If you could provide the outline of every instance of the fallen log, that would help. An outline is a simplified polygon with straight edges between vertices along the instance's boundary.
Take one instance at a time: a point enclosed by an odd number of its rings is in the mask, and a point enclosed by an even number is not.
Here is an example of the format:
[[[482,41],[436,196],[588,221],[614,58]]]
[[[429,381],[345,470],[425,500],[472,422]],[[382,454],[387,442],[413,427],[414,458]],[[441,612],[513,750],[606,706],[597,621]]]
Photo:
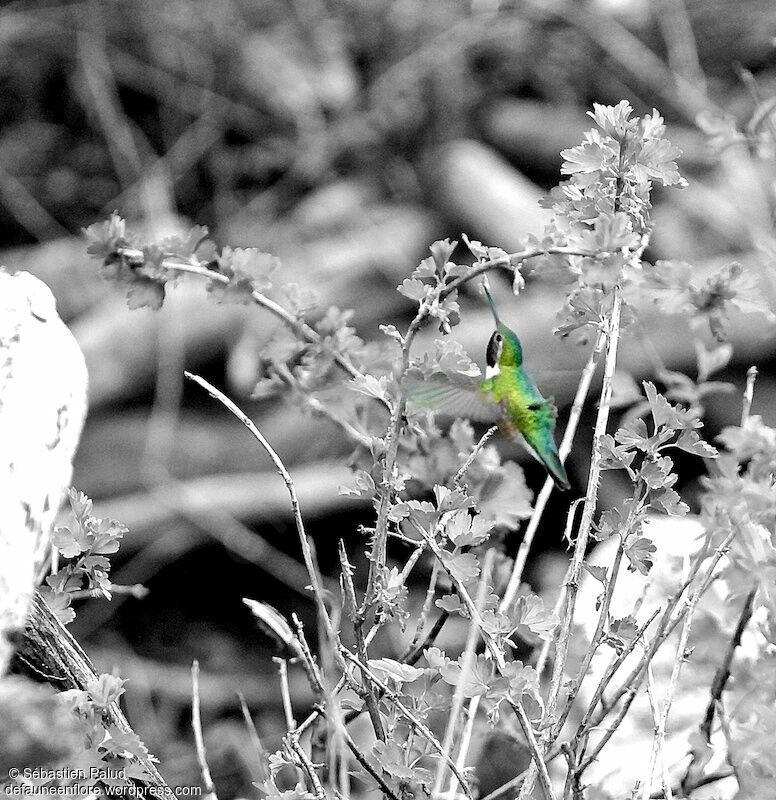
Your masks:
[[[539,200],[547,193],[516,170],[491,147],[473,140],[455,140],[432,152],[426,157],[423,172],[429,195],[435,197],[440,207],[473,238],[480,239],[486,244],[498,246],[511,251],[521,249],[523,237],[528,234],[541,232],[550,219],[550,211],[539,206]]]

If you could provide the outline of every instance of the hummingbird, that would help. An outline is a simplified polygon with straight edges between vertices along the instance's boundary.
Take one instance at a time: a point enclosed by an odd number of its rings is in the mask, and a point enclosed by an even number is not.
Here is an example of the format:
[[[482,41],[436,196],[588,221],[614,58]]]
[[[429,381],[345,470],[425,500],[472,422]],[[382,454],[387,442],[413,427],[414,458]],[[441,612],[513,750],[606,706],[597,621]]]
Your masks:
[[[555,442],[554,434],[557,412],[553,399],[544,397],[522,365],[523,357],[522,347],[517,334],[502,322],[488,288],[482,284],[494,319],[494,329],[486,349],[486,370],[484,379],[473,378],[468,381],[462,376],[454,381],[439,372],[424,381],[406,381],[408,399],[417,405],[450,415],[464,417],[476,421],[499,425],[502,434],[511,439],[520,441],[535,458],[542,463],[559,489],[568,490],[570,485]]]

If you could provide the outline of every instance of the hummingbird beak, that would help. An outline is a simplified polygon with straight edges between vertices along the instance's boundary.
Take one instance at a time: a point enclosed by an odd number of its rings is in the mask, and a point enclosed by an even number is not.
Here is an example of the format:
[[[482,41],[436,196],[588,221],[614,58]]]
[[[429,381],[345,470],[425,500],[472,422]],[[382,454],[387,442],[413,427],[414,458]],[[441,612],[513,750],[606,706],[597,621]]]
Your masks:
[[[486,284],[483,281],[483,288],[496,324],[500,324],[500,319],[497,311],[492,297]]]

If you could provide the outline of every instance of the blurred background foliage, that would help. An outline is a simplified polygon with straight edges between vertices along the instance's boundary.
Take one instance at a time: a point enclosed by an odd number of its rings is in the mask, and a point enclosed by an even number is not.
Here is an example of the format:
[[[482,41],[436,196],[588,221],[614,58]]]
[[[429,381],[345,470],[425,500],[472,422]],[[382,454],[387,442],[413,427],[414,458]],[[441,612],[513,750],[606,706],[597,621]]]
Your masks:
[[[339,535],[360,555],[372,510],[336,492],[348,480],[348,445],[327,421],[312,418],[291,402],[249,399],[261,367],[260,352],[276,332],[277,322],[253,308],[214,305],[197,282],[183,281],[160,314],[127,311],[122,296],[98,280],[78,230],[116,210],[155,236],[194,222],[207,225],[219,244],[254,246],[281,256],[283,278],[319,294],[318,315],[331,304],[354,309],[353,324],[364,339],[376,338],[379,323],[400,323],[412,308],[394,289],[438,237],[467,235],[513,251],[548,219],[537,201],[559,180],[560,150],[579,140],[590,104],[629,100],[639,115],[657,107],[666,118],[690,187],[667,198],[657,193],[649,258],[686,258],[703,272],[735,258],[753,270],[773,308],[774,157],[767,138],[776,96],[776,7],[771,0],[617,0],[548,3],[481,0],[95,0],[91,2],[9,2],[0,9],[0,241],[4,265],[31,271],[49,283],[88,360],[91,410],[72,482],[95,499],[96,513],[121,519],[130,529],[113,568],[115,582],[147,585],[147,597],[85,602],[71,628],[105,671],[117,666],[129,682],[126,712],[174,785],[196,775],[188,726],[191,658],[198,657],[210,763],[222,799],[247,791],[255,769],[235,690],[242,690],[270,750],[283,727],[270,640],[256,629],[241,597],[261,598],[314,624],[283,485],[252,441],[232,419],[181,382],[184,366],[223,384],[254,418],[291,469],[325,571],[333,576]],[[564,291],[535,271],[518,301],[497,283],[503,315],[520,334],[530,363],[561,406],[561,426],[587,352],[551,336]],[[696,354],[686,324],[649,310],[643,334],[625,342],[617,389],[624,405],[634,398],[635,381],[667,369],[697,372]],[[761,366],[754,411],[776,424],[774,332],[757,321],[734,318],[729,328],[735,356],[721,378],[739,383],[751,362]],[[557,500],[545,518],[541,551],[528,574],[538,590],[551,591],[564,559],[558,550],[567,501]],[[490,331],[486,310],[473,294],[462,299],[465,320],[454,334],[479,361]],[[490,739],[479,748],[488,791],[519,770],[506,742]],[[708,400],[709,437],[739,416],[737,401],[720,394]],[[572,481],[583,481],[591,432],[588,419],[570,463]],[[301,671],[291,676],[300,715],[311,698]],[[603,505],[620,495],[616,475],[609,473],[600,494]],[[688,458],[683,481],[691,499],[699,465]],[[527,483],[538,489],[542,470],[526,463]],[[443,636],[453,649],[458,631],[449,623]],[[386,655],[401,645],[385,641]]]

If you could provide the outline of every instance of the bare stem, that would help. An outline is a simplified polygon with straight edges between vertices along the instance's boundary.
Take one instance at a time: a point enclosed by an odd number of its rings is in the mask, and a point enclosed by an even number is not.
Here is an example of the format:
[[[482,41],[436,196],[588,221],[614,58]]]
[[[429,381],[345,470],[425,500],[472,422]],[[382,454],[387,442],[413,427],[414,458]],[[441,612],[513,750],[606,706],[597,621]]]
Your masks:
[[[443,742],[444,756],[449,757],[453,750],[457,728],[463,709],[468,676],[471,672],[473,663],[476,656],[475,649],[479,634],[477,623],[473,617],[470,621],[468,634],[464,650],[462,668],[462,676],[454,691]],[[477,592],[476,605],[478,609],[483,605],[496,550],[490,549],[486,554],[482,566]],[[437,798],[441,795],[444,778],[443,764],[441,760],[437,768],[432,796]],[[477,698],[470,698],[469,716],[471,716],[472,705]]]
[[[498,430],[498,426],[492,426],[483,435],[454,477],[453,484],[459,486],[461,482],[482,448],[487,442]]]
[[[344,657],[355,665],[386,695],[390,697],[395,707],[408,721],[432,746],[446,762],[454,774],[465,794],[471,800],[472,795],[465,779],[448,754],[446,755],[442,745],[430,729],[410,710],[404,704],[397,693],[383,682],[363,663],[348,650],[342,646],[341,651]]]
[[[600,443],[606,432],[609,417],[614,375],[617,357],[622,296],[621,287],[617,283],[614,288],[611,312],[608,322],[607,339],[607,349],[602,388],[595,428],[592,455],[584,506],[574,551],[565,586],[565,598],[564,611],[559,632],[550,688],[545,715],[545,719],[554,721],[561,691],[569,647],[579,581],[595,510],[600,476],[601,454]],[[531,795],[537,772],[531,768],[521,788],[520,800],[527,800]],[[542,740],[542,753],[548,749],[553,739],[554,725],[546,725]]]
[[[336,636],[325,604],[319,569],[312,545],[306,533],[293,480],[283,462],[263,435],[255,425],[239,407],[224,394],[202,378],[189,372],[184,372],[185,376],[198,384],[223,405],[238,419],[244,424],[268,454],[278,472],[284,480],[289,493],[294,518],[304,560],[309,576],[320,620],[331,640]]]
[[[199,661],[194,660],[191,667],[192,683],[192,727],[194,735],[197,758],[204,786],[206,797],[212,800],[217,800],[217,796],[207,761],[201,722],[200,707],[199,678]]]
[[[348,560],[344,542],[340,539],[338,547],[343,585],[343,591],[347,612],[352,622],[359,658],[365,664],[368,660],[367,649],[365,644],[363,630],[363,619],[359,617],[354,585],[352,578],[352,567]],[[366,674],[362,672],[362,692],[375,735],[380,741],[385,741],[385,733],[380,716],[377,697],[373,687]]]
[[[518,591],[531,546],[549,498],[555,485],[553,479],[548,476],[537,498],[532,515],[520,544],[507,588],[500,604],[500,610],[505,611],[510,607]],[[560,460],[564,464],[572,448],[574,438],[583,409],[606,337],[603,331],[599,331],[595,344],[581,375],[569,417],[559,449]]]
[[[296,731],[296,723],[294,718],[289,686],[288,677],[287,660],[282,658],[272,657],[278,666],[281,688],[281,695],[285,717],[286,727],[289,732]]]
[[[758,373],[757,366],[751,366],[747,372],[747,378],[743,401],[741,421],[741,427],[745,425],[749,417],[753,400],[754,386]]]
[[[503,653],[492,636],[488,633],[476,604],[459,578],[448,568],[443,559],[441,549],[435,540],[420,526],[416,524],[416,529],[427,542],[439,562],[445,569],[459,596],[465,605],[471,620],[476,624],[477,629],[493,659],[497,669],[503,676],[506,672],[506,663]],[[515,701],[508,697],[507,701],[514,712],[524,734],[544,793],[547,800],[555,800],[550,778],[530,721],[520,701]]]

